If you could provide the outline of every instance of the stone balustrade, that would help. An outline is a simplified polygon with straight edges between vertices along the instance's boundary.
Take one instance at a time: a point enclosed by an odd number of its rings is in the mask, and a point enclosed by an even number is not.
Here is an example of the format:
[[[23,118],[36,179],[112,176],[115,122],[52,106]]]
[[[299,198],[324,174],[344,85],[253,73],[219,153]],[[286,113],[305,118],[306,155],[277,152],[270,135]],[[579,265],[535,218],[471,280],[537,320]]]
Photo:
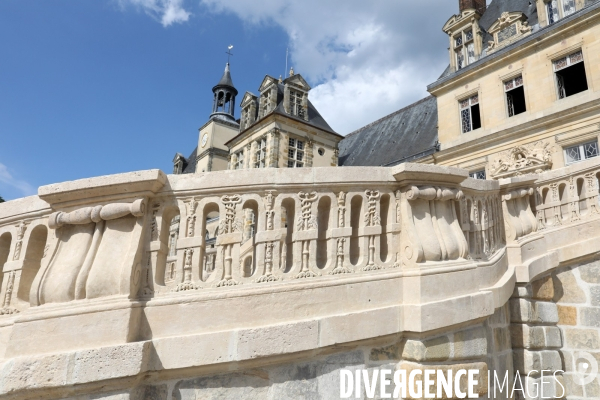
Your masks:
[[[307,352],[326,352],[337,346],[384,338],[401,338],[410,331],[411,340],[402,339],[398,359],[413,368],[441,361],[500,368],[523,371],[529,370],[524,357],[533,354],[527,344],[491,343],[485,337],[508,336],[509,328],[522,335],[536,329],[557,336],[557,318],[540,323],[517,315],[531,306],[531,283],[572,259],[582,260],[593,248],[580,245],[581,237],[563,237],[564,224],[597,212],[598,191],[596,181],[588,182],[600,164],[588,162],[566,169],[496,181],[480,181],[469,178],[465,170],[407,163],[393,168],[334,168],[260,169],[168,176],[156,170],[89,179],[41,187],[38,195],[0,204],[0,265],[2,269],[0,297],[0,360],[22,360],[24,372],[30,360],[88,350],[100,358],[103,351],[140,353],[140,370],[110,377],[128,387],[130,378],[152,371],[156,377],[184,369],[221,372],[240,362],[269,362],[274,357],[284,362]],[[2,379],[20,374],[13,363],[0,368],[0,388],[12,398],[27,398],[32,387]],[[583,189],[562,203],[548,202],[548,190],[565,182],[576,182],[585,177]],[[450,345],[447,358],[428,356],[429,346],[440,341]],[[46,382],[48,399],[64,396],[64,384]],[[556,354],[563,342],[554,340],[538,348],[553,352],[552,368],[556,369]],[[464,348],[463,338],[477,336],[478,351]],[[72,385],[80,384],[84,393],[87,383],[73,378]],[[556,308],[547,296],[545,308]],[[596,219],[586,222],[594,232]]]

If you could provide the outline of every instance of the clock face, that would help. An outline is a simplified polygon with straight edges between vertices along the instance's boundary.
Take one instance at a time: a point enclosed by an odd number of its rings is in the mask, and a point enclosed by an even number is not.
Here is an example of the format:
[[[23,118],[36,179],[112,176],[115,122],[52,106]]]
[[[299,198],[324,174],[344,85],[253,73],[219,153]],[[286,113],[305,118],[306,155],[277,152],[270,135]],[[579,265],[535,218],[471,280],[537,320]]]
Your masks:
[[[201,143],[201,147],[204,147],[206,145],[208,137],[208,134],[206,133],[202,136]]]

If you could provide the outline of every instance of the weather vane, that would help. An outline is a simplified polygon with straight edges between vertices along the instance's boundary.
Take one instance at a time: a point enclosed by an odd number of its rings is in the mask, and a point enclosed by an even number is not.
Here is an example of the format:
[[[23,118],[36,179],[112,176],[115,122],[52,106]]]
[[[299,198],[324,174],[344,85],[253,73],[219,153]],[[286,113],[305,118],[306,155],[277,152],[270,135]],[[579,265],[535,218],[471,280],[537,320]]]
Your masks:
[[[225,53],[228,54],[228,63],[229,65],[230,58],[233,54],[231,52],[231,48],[232,50],[234,46],[233,45],[229,45],[228,47],[228,51]]]

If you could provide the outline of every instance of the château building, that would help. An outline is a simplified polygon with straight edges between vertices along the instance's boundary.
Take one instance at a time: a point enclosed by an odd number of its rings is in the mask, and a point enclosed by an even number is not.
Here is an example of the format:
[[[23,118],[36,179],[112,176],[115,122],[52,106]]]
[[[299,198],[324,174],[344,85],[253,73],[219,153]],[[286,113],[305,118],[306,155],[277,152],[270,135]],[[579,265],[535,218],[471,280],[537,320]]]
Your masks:
[[[459,0],[459,14],[450,17],[442,29],[449,37],[449,65],[440,78],[426,88],[433,95],[347,135],[340,144],[340,165],[391,165],[411,161],[466,168],[473,177],[495,179],[564,167],[598,155],[598,135],[600,131],[600,26],[600,5],[597,1],[571,0],[534,1],[494,0],[487,6],[485,0]]]

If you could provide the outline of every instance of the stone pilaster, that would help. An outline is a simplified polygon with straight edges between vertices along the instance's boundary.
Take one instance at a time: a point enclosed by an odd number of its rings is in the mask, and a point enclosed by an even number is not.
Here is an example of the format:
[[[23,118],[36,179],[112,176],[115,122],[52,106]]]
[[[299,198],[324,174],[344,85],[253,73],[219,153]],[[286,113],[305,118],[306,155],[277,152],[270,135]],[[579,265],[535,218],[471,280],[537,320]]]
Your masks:
[[[279,164],[280,133],[278,129],[274,129],[269,132],[268,136],[267,147],[267,155],[266,166],[269,168],[278,168]]]
[[[251,169],[255,168],[256,158],[256,143],[254,140],[252,143],[248,144],[246,148],[247,152],[246,158],[247,168]]]
[[[306,141],[305,157],[305,161],[304,166],[307,167],[313,167],[314,149],[315,143],[310,139]]]

